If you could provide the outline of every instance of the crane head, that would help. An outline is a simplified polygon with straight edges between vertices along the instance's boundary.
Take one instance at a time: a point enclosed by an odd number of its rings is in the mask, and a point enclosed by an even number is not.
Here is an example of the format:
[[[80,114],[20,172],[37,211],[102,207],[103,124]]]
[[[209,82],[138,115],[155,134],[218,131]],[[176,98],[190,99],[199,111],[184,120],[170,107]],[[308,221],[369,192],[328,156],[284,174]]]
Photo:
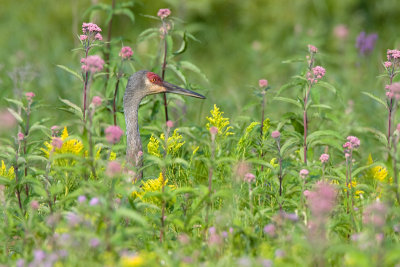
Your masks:
[[[168,93],[172,93],[184,95],[198,98],[205,99],[206,98],[202,95],[197,93],[180,87],[162,80],[158,75],[152,72],[146,72],[145,85],[146,90],[147,88],[147,94]]]

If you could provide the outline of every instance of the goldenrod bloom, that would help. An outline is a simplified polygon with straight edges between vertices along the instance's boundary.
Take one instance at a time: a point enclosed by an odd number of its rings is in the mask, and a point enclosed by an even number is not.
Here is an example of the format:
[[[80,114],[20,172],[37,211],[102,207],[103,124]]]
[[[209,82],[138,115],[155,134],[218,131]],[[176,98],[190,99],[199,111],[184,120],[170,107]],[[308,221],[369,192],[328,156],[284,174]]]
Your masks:
[[[234,133],[228,131],[233,128],[230,125],[229,118],[225,118],[222,116],[224,112],[221,112],[219,108],[214,104],[214,109],[210,111],[210,112],[212,116],[210,117],[206,117],[206,119],[210,122],[206,124],[206,126],[209,131],[211,127],[216,127],[218,130],[218,135],[223,136],[233,135]]]
[[[8,178],[11,180],[13,180],[15,177],[14,167],[11,166],[7,171],[7,169],[5,164],[3,160],[1,161],[0,176],[2,176]]]

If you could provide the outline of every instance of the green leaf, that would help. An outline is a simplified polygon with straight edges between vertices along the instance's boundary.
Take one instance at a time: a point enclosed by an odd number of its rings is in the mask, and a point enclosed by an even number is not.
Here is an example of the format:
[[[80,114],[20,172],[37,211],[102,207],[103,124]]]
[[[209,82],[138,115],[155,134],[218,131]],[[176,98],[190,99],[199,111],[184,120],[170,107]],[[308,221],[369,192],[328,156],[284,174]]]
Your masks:
[[[185,52],[187,47],[187,39],[186,34],[184,31],[182,38],[182,42],[181,46],[177,51],[173,52],[173,55],[179,55]]]
[[[181,61],[180,64],[183,69],[186,69],[198,74],[208,83],[209,82],[206,76],[197,66],[192,63],[188,61]]]
[[[335,94],[337,93],[337,91],[335,87],[329,83],[322,81],[318,81],[317,85],[321,87],[325,88],[331,91]]]
[[[68,72],[76,77],[82,82],[83,82],[83,79],[81,75],[67,67],[62,65],[58,65],[56,66]]]
[[[361,127],[362,131],[366,131],[374,134],[378,141],[384,145],[386,146],[388,144],[387,137],[384,133],[376,129],[371,128],[367,127]]]
[[[279,96],[273,98],[273,100],[275,100],[285,102],[296,105],[297,107],[302,108],[302,107],[301,103],[295,100],[289,98],[283,97],[277,97]]]
[[[322,136],[328,136],[337,137],[338,139],[342,139],[342,136],[335,131],[329,130],[319,130],[321,131],[316,131],[311,133],[307,138],[307,144],[309,144],[315,140],[316,139],[320,138]]]
[[[177,67],[176,66],[172,64],[168,64],[167,67],[167,69],[169,69],[173,71],[181,80],[185,85],[187,82],[185,77],[181,71],[177,69]]]
[[[84,12],[83,17],[85,17],[89,14],[90,14],[90,18],[91,20],[94,12],[95,11],[101,10],[104,11],[111,11],[113,6],[101,3],[99,4],[93,5],[91,6]]]
[[[282,61],[283,64],[293,63],[300,62],[305,62],[305,59],[303,58],[292,58],[294,59],[290,59]]]
[[[146,29],[146,30],[139,34],[138,38],[138,42],[141,42],[146,40],[154,36],[158,36],[159,34],[159,29],[157,28],[148,28],[150,29]]]
[[[332,107],[328,105],[322,104],[312,104],[314,105],[310,105],[310,107],[317,108],[332,109]]]
[[[285,142],[282,146],[281,149],[281,154],[283,155],[287,154],[285,153],[291,150],[288,150],[294,147],[293,146],[297,144],[299,141],[299,140],[295,138],[292,138],[286,141]]]
[[[135,18],[133,12],[127,8],[119,8],[121,9],[116,9],[114,10],[114,14],[119,15],[124,15],[128,17],[132,22],[133,23],[135,22]]]
[[[18,106],[19,107],[24,108],[24,106],[22,102],[14,99],[5,98],[6,101],[10,103],[12,103]]]
[[[21,116],[16,112],[12,109],[11,108],[7,108],[7,109],[15,118],[19,123],[22,123],[23,120]]]
[[[60,100],[61,101],[72,109],[76,115],[78,115],[82,120],[83,118],[83,113],[81,109],[77,105],[66,99],[59,98]]]
[[[147,223],[145,219],[142,215],[135,211],[125,208],[121,208],[116,211],[116,215],[119,217],[126,217],[131,219],[136,222],[146,227]]]
[[[361,92],[365,95],[371,98],[381,104],[382,104],[386,109],[387,105],[384,101],[368,92],[363,91],[365,92]]]

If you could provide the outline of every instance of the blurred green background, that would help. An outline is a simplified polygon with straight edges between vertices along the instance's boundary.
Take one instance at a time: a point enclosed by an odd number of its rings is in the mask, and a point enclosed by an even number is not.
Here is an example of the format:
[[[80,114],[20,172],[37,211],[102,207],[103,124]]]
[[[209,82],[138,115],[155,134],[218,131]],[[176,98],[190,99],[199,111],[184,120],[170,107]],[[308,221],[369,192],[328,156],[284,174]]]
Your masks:
[[[134,24],[125,16],[116,16],[113,22],[112,37],[121,40],[112,44],[120,48],[122,44],[133,46],[136,56],[144,50],[137,41],[138,35],[148,27],[158,27],[159,22],[143,15],[156,15],[159,8],[170,8],[173,16],[182,20],[180,27],[193,34],[200,42],[191,41],[186,52],[180,57],[197,65],[209,79],[209,83],[200,82],[208,97],[201,110],[201,123],[205,123],[204,117],[216,102],[232,120],[243,114],[259,117],[259,101],[253,92],[260,78],[268,79],[272,89],[268,95],[267,116],[276,119],[293,107],[272,101],[272,97],[279,88],[290,81],[292,76],[305,69],[305,62],[286,64],[282,62],[289,59],[304,59],[307,53],[307,44],[315,44],[319,49],[317,64],[326,67],[326,80],[337,88],[339,94],[333,95],[323,88],[320,93],[321,103],[333,105],[334,111],[330,117],[338,125],[344,122],[341,115],[348,111],[346,124],[366,124],[384,131],[386,111],[360,92],[367,91],[384,98],[384,80],[377,78],[383,71],[382,63],[385,59],[386,49],[399,48],[400,6],[398,0],[316,0],[312,1],[302,0],[230,0],[193,0],[189,1],[175,0],[164,1],[154,0],[149,1],[135,1],[131,9],[135,15]],[[82,88],[78,81],[71,75],[56,67],[58,63],[79,71],[81,53],[72,49],[79,47],[78,35],[81,31],[81,22],[89,22],[89,15],[84,12],[92,5],[98,3],[110,4],[111,0],[80,1],[76,0],[53,1],[47,0],[1,0],[0,17],[0,71],[1,85],[0,97],[13,97],[13,88],[18,86],[25,91],[34,91],[42,103],[54,107],[59,104],[58,97],[68,98],[79,104]],[[374,52],[366,56],[360,56],[355,46],[356,38],[361,31],[379,34]],[[93,19],[103,30],[104,39],[107,31],[104,12],[97,12]],[[11,77],[17,68],[23,71],[24,81],[17,86]],[[342,24],[348,31],[348,36],[335,35],[335,27]],[[299,96],[299,88],[289,88],[283,94],[287,96]],[[354,101],[353,113],[349,108],[348,100]],[[193,110],[189,112],[190,117],[200,110]],[[130,1],[117,0],[117,4]],[[69,115],[58,111],[62,117]],[[157,116],[164,117],[161,112]]]

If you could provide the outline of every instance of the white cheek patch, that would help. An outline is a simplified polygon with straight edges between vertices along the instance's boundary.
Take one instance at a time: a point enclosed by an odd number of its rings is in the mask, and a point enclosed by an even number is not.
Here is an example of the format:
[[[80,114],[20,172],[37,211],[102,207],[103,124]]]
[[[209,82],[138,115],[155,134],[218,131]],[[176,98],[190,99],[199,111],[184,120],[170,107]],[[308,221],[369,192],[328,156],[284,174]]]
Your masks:
[[[167,90],[162,86],[160,86],[152,83],[147,79],[146,78],[145,83],[147,88],[149,88],[149,90],[151,93],[155,93],[164,92]]]

